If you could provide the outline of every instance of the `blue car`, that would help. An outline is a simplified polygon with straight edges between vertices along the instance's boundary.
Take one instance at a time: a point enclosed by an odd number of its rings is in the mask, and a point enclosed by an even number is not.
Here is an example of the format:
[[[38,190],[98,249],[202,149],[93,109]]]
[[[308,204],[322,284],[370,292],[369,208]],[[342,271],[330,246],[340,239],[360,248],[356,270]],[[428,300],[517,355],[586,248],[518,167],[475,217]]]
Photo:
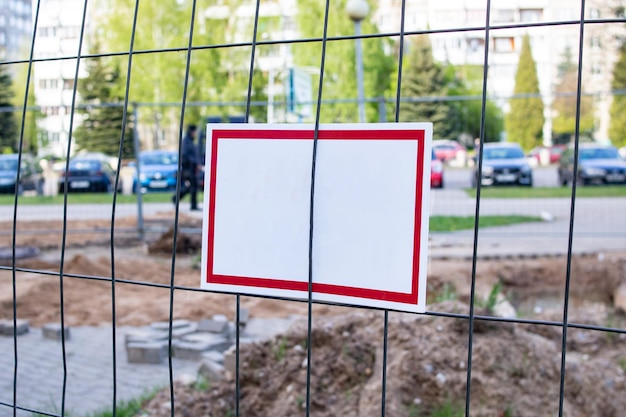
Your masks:
[[[178,153],[173,151],[154,150],[156,151],[145,151],[140,153],[139,158],[140,170],[139,184],[137,184],[137,178],[135,178],[134,187],[135,192],[140,189],[142,193],[149,192],[168,191],[172,191],[176,189],[178,162]]]
[[[68,185],[68,192],[112,192],[114,187],[115,170],[112,167],[108,158],[93,154],[87,154],[73,157],[69,163],[69,169],[61,173],[59,180],[59,192],[63,194],[66,181]]]
[[[35,190],[38,195],[42,194],[43,180],[41,176],[41,170],[30,155],[24,154],[21,160],[20,178],[17,187],[17,191],[20,195],[25,191]],[[0,156],[0,193],[14,193],[16,190],[18,159],[18,154],[5,154]]]

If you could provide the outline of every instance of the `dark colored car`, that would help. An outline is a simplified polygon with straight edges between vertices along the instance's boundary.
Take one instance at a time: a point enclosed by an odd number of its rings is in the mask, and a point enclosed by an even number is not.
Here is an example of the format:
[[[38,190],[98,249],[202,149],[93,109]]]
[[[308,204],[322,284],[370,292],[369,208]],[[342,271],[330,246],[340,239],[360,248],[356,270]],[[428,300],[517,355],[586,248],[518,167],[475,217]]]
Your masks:
[[[626,162],[620,157],[616,148],[612,146],[608,146],[586,143],[579,145],[579,160],[577,172],[575,176],[573,171],[574,159],[574,149],[572,146],[563,152],[558,169],[559,182],[564,186],[575,180],[580,184],[584,185],[591,184],[603,184],[626,183]]]
[[[178,162],[178,152],[157,150],[155,151],[147,151],[141,152],[139,157],[140,171],[139,185],[142,193],[154,191],[171,191],[176,189]],[[132,189],[137,190],[137,178]]]
[[[473,185],[475,185],[480,177],[481,185],[496,185],[500,184],[532,186],[533,182],[532,170],[519,144],[513,143],[486,143],[483,147],[483,152],[482,173],[479,174],[476,169],[473,176]]]
[[[27,154],[22,154],[20,176],[18,184],[17,190],[20,195],[25,191],[35,191],[40,195],[43,189],[43,180],[40,167],[36,164],[34,158]],[[0,156],[0,192],[5,193],[14,193],[16,188],[18,165],[18,154],[6,154]]]
[[[443,162],[437,158],[434,149],[432,152],[431,168],[430,179],[431,188],[443,188],[444,184],[443,181]]]
[[[59,191],[64,193],[65,177],[67,177],[68,187],[68,192],[112,192],[114,185],[115,171],[111,166],[107,158],[95,156],[77,156],[70,160],[69,164],[69,168],[67,172],[62,172],[59,181]]]

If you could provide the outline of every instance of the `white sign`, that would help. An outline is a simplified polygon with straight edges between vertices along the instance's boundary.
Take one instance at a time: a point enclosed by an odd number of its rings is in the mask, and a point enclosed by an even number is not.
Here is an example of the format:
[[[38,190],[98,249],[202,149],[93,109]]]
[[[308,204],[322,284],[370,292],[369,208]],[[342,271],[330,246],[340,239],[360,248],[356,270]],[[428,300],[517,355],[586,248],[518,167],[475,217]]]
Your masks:
[[[312,252],[312,299],[320,301],[420,312],[425,310],[432,123],[399,123],[395,124],[344,124],[320,125],[318,133],[315,177]],[[315,130],[313,125],[208,124],[207,141],[202,260],[202,287],[209,290],[304,299],[308,298],[311,178]]]

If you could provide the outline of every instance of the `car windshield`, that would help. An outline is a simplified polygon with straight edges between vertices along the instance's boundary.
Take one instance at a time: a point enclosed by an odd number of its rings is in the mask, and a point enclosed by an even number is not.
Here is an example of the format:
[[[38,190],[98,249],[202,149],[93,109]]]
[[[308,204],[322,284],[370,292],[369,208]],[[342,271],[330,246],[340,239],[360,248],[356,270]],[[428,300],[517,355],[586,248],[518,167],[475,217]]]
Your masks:
[[[98,161],[92,160],[76,160],[70,162],[69,168],[73,170],[97,170],[100,168],[100,164]]]
[[[580,149],[580,160],[597,159],[617,159],[619,158],[617,150],[614,148],[588,148],[584,149]]]
[[[150,155],[141,155],[140,160],[142,165],[178,165],[178,155],[174,154],[152,154]]]
[[[490,148],[484,149],[484,159],[515,159],[524,158],[524,155],[521,149],[512,147],[503,147],[501,148]]]
[[[16,172],[17,170],[17,160],[5,159],[0,159],[0,171],[11,171]]]

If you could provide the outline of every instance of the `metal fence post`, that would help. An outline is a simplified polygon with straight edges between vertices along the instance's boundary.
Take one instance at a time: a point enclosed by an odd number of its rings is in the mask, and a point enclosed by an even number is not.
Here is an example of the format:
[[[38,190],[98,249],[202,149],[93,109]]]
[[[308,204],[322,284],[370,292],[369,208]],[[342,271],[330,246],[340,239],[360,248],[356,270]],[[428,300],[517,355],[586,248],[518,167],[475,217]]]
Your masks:
[[[386,109],[386,102],[385,97],[378,97],[377,100],[378,104],[379,122],[383,123],[387,122]]]
[[[138,107],[136,103],[133,103],[133,115],[134,125],[133,132],[134,150],[136,162],[136,169],[137,187],[133,190],[136,194],[137,198],[137,226],[139,238],[142,242],[144,239],[144,230],[143,207],[143,202],[140,178],[141,178],[141,172],[139,156],[140,150],[140,145],[138,127]]]

